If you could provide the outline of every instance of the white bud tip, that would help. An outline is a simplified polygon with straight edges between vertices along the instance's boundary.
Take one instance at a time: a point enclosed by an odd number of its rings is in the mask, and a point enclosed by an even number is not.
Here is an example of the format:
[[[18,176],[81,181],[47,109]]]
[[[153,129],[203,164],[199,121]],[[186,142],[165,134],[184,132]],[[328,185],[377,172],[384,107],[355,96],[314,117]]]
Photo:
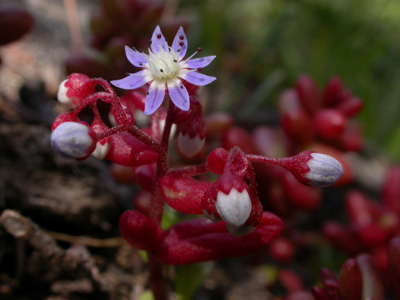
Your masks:
[[[310,171],[304,175],[310,181],[309,184],[318,187],[322,187],[330,185],[338,181],[343,174],[343,168],[341,164],[337,160],[332,157],[328,155],[317,153],[311,153],[312,158],[306,163],[310,169]]]
[[[108,154],[110,147],[109,143],[107,142],[103,144],[102,144],[99,142],[101,141],[97,142],[95,150],[93,151],[92,156],[100,160],[103,160],[106,156]]]
[[[239,193],[236,189],[232,188],[228,195],[220,191],[218,192],[217,196],[217,200],[215,204],[217,211],[221,217],[227,224],[228,228],[231,227],[239,227],[245,223],[248,219],[250,215],[252,207],[250,197],[246,189]]]
[[[198,153],[202,148],[204,144],[205,140],[205,138],[201,139],[200,136],[195,136],[194,138],[190,138],[189,134],[185,135],[186,134],[179,133],[178,140],[178,146],[180,151],[187,157],[192,157]]]
[[[89,127],[77,122],[66,122],[61,124],[52,132],[51,137],[51,144],[54,150],[59,154],[65,158],[75,159],[82,158],[86,157],[89,153],[89,151],[93,144],[93,140],[89,133]]]
[[[73,104],[73,99],[67,96],[68,87],[65,87],[65,83],[69,80],[67,79],[66,79],[60,83],[58,91],[57,96],[58,101],[63,104],[68,106],[72,106]]]

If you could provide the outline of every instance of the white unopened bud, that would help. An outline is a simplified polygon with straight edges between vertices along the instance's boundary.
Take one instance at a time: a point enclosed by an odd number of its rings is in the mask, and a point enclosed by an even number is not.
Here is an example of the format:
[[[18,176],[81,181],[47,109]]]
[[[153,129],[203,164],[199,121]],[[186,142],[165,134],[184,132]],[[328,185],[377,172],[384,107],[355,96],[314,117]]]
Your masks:
[[[106,141],[103,145],[100,141],[98,143],[97,141],[96,147],[92,154],[92,156],[100,160],[103,160],[106,156],[108,153],[110,148],[110,144],[107,142]]]
[[[54,150],[60,155],[65,158],[76,159],[84,158],[88,156],[94,149],[94,134],[92,130],[87,126],[83,124],[75,122],[66,122],[61,124],[52,132],[51,137],[51,144]]]
[[[74,98],[71,98],[67,96],[68,89],[65,85],[65,83],[69,80],[67,79],[66,79],[60,83],[57,95],[57,98],[59,102],[70,107],[72,107]]]
[[[178,146],[180,151],[187,157],[192,157],[198,153],[203,147],[205,140],[205,138],[202,139],[201,137],[197,135],[193,138],[190,137],[189,134],[182,134],[180,131],[178,138]]]
[[[341,164],[335,159],[331,156],[319,153],[311,153],[312,159],[308,160],[306,163],[311,170],[303,175],[309,180],[309,184],[313,186],[320,187],[327,186],[332,184],[339,180],[339,179],[343,174],[343,168]]]
[[[243,225],[248,219],[250,215],[252,207],[251,200],[248,191],[244,188],[242,192],[239,192],[233,187],[227,195],[220,190],[217,195],[217,200],[215,204],[216,209],[218,213],[221,217],[226,223],[228,228],[230,227],[237,228]]]

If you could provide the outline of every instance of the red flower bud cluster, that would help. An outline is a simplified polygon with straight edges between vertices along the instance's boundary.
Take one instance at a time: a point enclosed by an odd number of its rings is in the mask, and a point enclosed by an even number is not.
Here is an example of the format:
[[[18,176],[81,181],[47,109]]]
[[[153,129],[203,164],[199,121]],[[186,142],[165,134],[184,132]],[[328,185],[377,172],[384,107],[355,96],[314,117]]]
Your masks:
[[[303,147],[317,141],[325,143],[346,151],[357,151],[361,149],[363,144],[362,136],[359,127],[357,123],[353,123],[350,119],[357,115],[362,109],[363,103],[361,99],[352,95],[350,91],[346,90],[340,78],[336,77],[332,77],[325,87],[324,92],[321,92],[313,79],[306,75],[299,77],[296,83],[295,88],[284,91],[281,95],[279,101],[279,107],[281,115],[281,121],[282,129],[293,144],[298,147]]]
[[[345,226],[340,223],[332,221],[326,222],[323,228],[323,233],[328,240],[334,245],[352,255],[363,252],[369,252],[375,259],[380,269],[386,270],[387,266],[387,246],[392,238],[400,235],[400,219],[399,202],[400,190],[399,186],[400,180],[400,170],[397,166],[389,169],[382,192],[382,202],[379,203],[370,199],[370,198],[361,192],[354,190],[347,193],[345,200],[346,208],[349,224]]]
[[[268,245],[284,228],[280,218],[264,210],[258,195],[267,196],[276,210],[284,215],[294,207],[306,210],[315,209],[320,201],[320,191],[310,186],[325,186],[335,183],[343,173],[342,164],[332,156],[311,151],[305,151],[291,157],[269,158],[279,152],[277,147],[286,153],[282,136],[277,131],[266,127],[258,128],[252,136],[242,129],[232,126],[232,118],[224,114],[204,121],[201,103],[191,94],[189,111],[180,110],[170,103],[168,108],[160,107],[149,117],[143,115],[145,94],[142,89],[127,93],[120,99],[108,83],[102,79],[93,79],[81,74],[71,74],[67,80],[60,85],[59,101],[68,104],[72,111],[57,117],[52,128],[52,146],[63,157],[75,159],[86,159],[91,153],[95,158],[110,160],[113,164],[111,170],[113,177],[128,183],[136,182],[142,190],[135,196],[134,205],[136,210],[129,210],[122,214],[119,224],[121,235],[129,244],[138,249],[148,251],[150,269],[166,264],[177,265],[248,255]],[[175,224],[164,231],[160,226],[165,203],[179,213],[205,216]],[[293,244],[282,238],[270,246],[271,256],[282,262],[288,262],[294,255]],[[296,276],[289,272],[282,272],[281,281],[297,290],[302,287],[289,283]],[[181,167],[182,161],[188,161],[191,156],[193,161],[206,158],[205,162]],[[175,140],[178,152],[169,156],[171,140]],[[91,122],[83,121],[83,109],[91,112]],[[226,148],[215,148],[205,157],[205,150],[221,144]],[[106,113],[101,109],[100,102],[106,103],[109,109]],[[157,286],[156,279],[149,278],[153,285]],[[174,126],[179,134],[174,137]]]
[[[303,290],[296,290],[291,292],[285,300],[361,300],[366,299],[385,300],[387,295],[391,293],[395,297],[392,299],[397,299],[400,295],[400,267],[399,263],[400,245],[400,238],[396,238],[391,241],[387,250],[389,265],[387,272],[382,273],[371,255],[365,254],[361,254],[353,258],[348,259],[343,263],[337,276],[330,270],[325,268],[320,271],[319,278],[319,285],[312,287],[311,294]]]
[[[149,127],[138,128],[134,124],[136,114],[144,109],[142,92],[128,93],[120,100],[107,82],[101,79],[91,79],[81,74],[71,74],[67,80],[60,85],[59,98],[70,99],[69,105],[73,110],[57,117],[53,125],[52,146],[62,156],[68,158],[83,159],[92,153],[96,158],[109,160],[117,165],[132,168],[131,176],[144,191],[137,196],[136,203],[138,211],[128,211],[122,215],[120,222],[120,230],[123,237],[134,247],[154,253],[154,257],[161,263],[170,264],[182,264],[249,254],[268,244],[270,240],[279,234],[282,228],[281,220],[270,213],[264,213],[257,195],[254,170],[248,158],[239,148],[232,149],[229,153],[220,147],[211,152],[205,164],[168,170],[166,156],[172,125],[176,124],[181,135],[189,138],[182,144],[177,143],[183,154],[185,146],[196,150],[192,154],[201,148],[194,140],[198,137],[203,145],[206,135],[206,130],[200,103],[195,99],[191,98],[191,109],[186,112],[178,110],[172,105],[168,111],[161,107],[151,118]],[[218,223],[213,223],[204,219],[197,219],[176,225],[166,231],[161,230],[158,218],[154,216],[163,205],[164,201],[177,211],[188,214],[205,215]],[[212,171],[221,177],[214,183],[193,178],[193,176]],[[80,119],[80,112],[87,107],[92,109],[93,120],[89,125]],[[104,116],[97,107],[100,101],[108,103],[110,108],[109,122],[104,121]],[[102,87],[104,91],[94,92],[97,86]],[[115,127],[110,127],[108,123],[114,123]]]
[[[323,286],[317,286],[313,287],[312,292],[315,300],[355,300],[368,299],[385,300],[385,291],[384,280],[371,256],[365,254],[361,254],[354,259],[349,259],[342,265],[338,279],[329,269],[322,269],[320,273],[320,280]]]

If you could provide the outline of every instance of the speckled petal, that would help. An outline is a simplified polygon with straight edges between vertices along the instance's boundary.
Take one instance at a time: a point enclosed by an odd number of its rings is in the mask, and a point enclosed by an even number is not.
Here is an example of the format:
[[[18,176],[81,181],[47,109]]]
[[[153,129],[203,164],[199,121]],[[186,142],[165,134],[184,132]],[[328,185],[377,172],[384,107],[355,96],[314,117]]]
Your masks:
[[[208,84],[212,82],[217,78],[215,77],[209,76],[196,72],[188,72],[182,76],[182,78],[192,84],[199,86],[203,86]]]
[[[181,60],[185,55],[186,55],[188,43],[185,33],[182,27],[180,27],[174,39],[171,47],[175,52],[179,52],[179,56]]]
[[[171,99],[174,104],[180,109],[184,111],[188,111],[190,107],[190,103],[188,91],[187,90],[180,80],[176,80],[176,81],[172,83],[168,83],[168,92]]]
[[[159,26],[157,24],[157,26],[154,31],[151,40],[151,49],[153,52],[154,53],[158,53],[160,47],[166,51],[167,51],[168,47],[168,45],[163,35]]]
[[[216,56],[209,56],[205,57],[193,59],[186,61],[187,67],[192,69],[203,68],[207,66],[214,60]]]
[[[151,80],[151,77],[147,76],[146,75],[146,71],[140,71],[138,72],[130,75],[124,78],[119,80],[114,80],[110,82],[115,86],[119,88],[126,89],[134,89],[138,88],[142,86]]]
[[[138,67],[143,67],[147,62],[147,61],[144,54],[134,50],[131,48],[127,46],[125,46],[125,50],[126,56],[130,63],[135,66]]]
[[[145,107],[144,114],[146,115],[150,115],[156,111],[160,106],[161,105],[165,95],[165,85],[163,84],[158,84],[154,81],[150,86],[145,102]]]

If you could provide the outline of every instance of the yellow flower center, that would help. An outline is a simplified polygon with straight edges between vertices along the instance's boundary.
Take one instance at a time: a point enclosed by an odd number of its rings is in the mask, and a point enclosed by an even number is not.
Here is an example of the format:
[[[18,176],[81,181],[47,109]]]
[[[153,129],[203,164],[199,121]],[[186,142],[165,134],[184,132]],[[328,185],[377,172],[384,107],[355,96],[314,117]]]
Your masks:
[[[158,53],[153,53],[149,48],[149,54],[146,58],[148,63],[148,69],[151,73],[154,80],[166,82],[177,77],[180,71],[179,60],[179,54],[171,48],[169,46],[168,51],[164,51],[164,50],[160,45]]]

